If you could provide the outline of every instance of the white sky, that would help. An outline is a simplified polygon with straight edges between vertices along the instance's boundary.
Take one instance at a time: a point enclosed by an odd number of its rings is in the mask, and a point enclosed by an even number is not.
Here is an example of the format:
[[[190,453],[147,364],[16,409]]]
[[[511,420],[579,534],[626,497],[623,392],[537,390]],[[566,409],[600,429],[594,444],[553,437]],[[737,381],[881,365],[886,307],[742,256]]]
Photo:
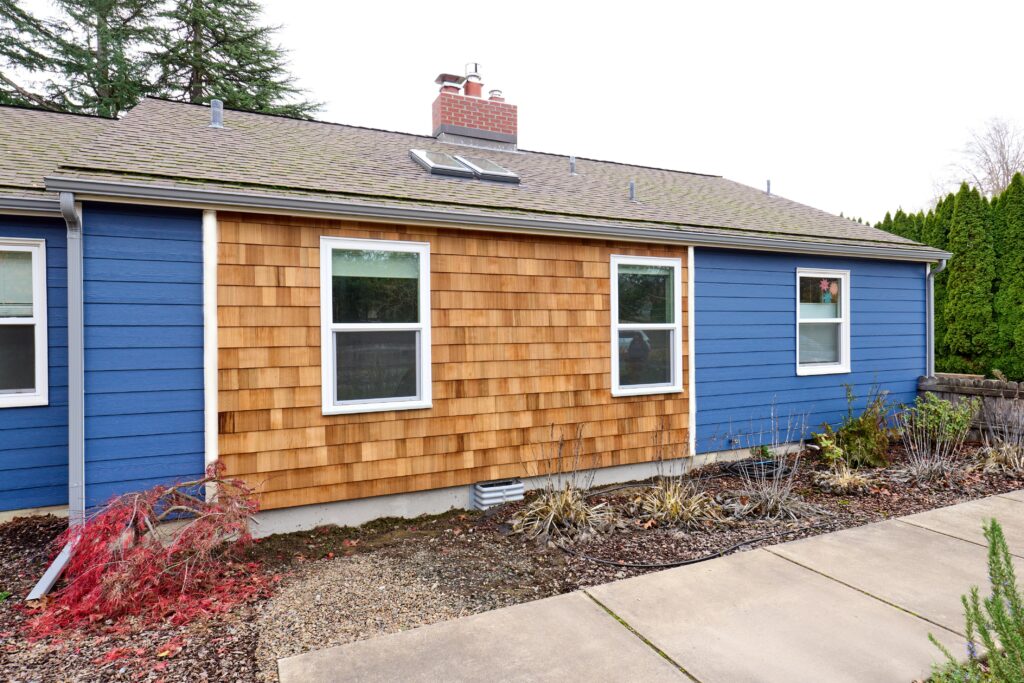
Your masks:
[[[878,221],[886,210],[927,208],[972,130],[996,115],[1024,125],[1024,90],[1019,79],[1024,5],[1018,1],[928,2],[859,0],[855,2],[645,2],[472,1],[352,2],[264,0],[266,21],[283,26],[278,41],[291,52],[291,69],[311,97],[326,103],[320,119],[415,133],[430,133],[430,105],[438,90],[432,79],[440,72],[463,73],[465,62],[479,61],[485,88],[502,88],[508,101],[519,106],[519,141],[521,148],[717,174],[760,188],[771,178],[773,192],[833,212]],[[27,0],[28,7],[49,4],[46,0]]]

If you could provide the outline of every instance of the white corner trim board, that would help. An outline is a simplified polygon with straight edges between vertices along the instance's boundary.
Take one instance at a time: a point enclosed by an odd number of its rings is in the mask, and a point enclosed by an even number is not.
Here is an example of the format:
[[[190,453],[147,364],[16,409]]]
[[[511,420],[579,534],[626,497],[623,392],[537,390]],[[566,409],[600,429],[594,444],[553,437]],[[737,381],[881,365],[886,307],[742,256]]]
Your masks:
[[[697,430],[696,419],[697,415],[696,394],[696,336],[695,313],[696,306],[695,285],[695,247],[687,246],[687,287],[686,294],[688,306],[687,315],[688,359],[687,377],[689,418],[689,455],[695,455]]]
[[[218,227],[217,212],[213,210],[204,210],[202,215],[203,293],[204,347],[204,431],[205,463],[207,467],[219,458],[218,433],[219,429],[218,412],[218,329],[217,313],[218,303],[217,297]]]

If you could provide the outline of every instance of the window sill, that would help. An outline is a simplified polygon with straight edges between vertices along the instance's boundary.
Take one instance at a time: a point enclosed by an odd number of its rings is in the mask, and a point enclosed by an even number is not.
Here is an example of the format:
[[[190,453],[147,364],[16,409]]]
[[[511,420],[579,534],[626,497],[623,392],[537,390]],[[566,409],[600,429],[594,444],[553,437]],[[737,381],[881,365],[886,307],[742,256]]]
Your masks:
[[[12,395],[0,395],[0,409],[18,407],[31,407],[46,406],[49,404],[47,396],[38,394],[14,394]]]
[[[620,388],[612,388],[611,393],[612,397],[624,397],[650,395],[670,394],[677,393],[684,393],[684,389],[679,386],[667,386],[663,387],[647,387],[634,389]]]
[[[427,409],[432,407],[432,400],[419,400],[415,401],[399,401],[323,406],[322,415],[334,415],[368,413],[376,412]]]
[[[848,365],[837,365],[821,366],[803,367],[798,365],[795,372],[799,376],[807,376],[837,374],[848,374],[852,372]]]

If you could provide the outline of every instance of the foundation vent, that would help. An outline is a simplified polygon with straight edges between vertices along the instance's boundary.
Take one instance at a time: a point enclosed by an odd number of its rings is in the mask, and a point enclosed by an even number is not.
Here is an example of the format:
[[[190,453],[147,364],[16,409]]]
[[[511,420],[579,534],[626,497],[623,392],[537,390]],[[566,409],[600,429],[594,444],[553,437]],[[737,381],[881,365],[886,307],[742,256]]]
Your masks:
[[[475,509],[484,510],[508,502],[523,500],[525,491],[523,483],[519,480],[509,479],[505,480],[478,483],[473,486],[472,493],[472,504]]]

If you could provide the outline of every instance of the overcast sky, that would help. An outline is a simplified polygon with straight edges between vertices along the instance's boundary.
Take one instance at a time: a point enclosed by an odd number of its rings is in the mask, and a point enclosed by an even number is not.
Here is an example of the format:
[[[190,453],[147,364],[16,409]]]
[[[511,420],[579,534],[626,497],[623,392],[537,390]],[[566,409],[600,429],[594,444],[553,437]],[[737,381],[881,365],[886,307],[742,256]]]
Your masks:
[[[877,220],[889,209],[926,209],[972,130],[994,115],[1024,124],[1024,89],[1021,85],[1023,2],[780,2],[465,2],[328,2],[265,0],[267,20],[283,25],[280,40],[289,50],[298,82],[326,105],[320,119],[428,134],[435,76],[442,71],[462,73],[466,62],[479,61],[485,88],[502,88],[508,101],[519,106],[519,144],[523,148],[722,175],[761,188],[770,177],[775,192],[831,212]]]
[[[519,105],[519,140],[521,148],[718,174],[762,189],[770,177],[774,192],[829,211],[878,221],[888,209],[926,209],[972,131],[996,115],[1024,125],[1024,88],[1021,83],[1023,2],[912,2],[900,0],[844,2],[594,2],[525,1],[339,2],[304,0],[264,0],[267,21],[282,25],[279,42],[290,51],[292,70],[311,97],[326,103],[320,119],[415,133],[430,133],[430,105],[437,91],[432,79],[440,72],[463,73],[465,62],[480,62],[485,88],[502,88],[509,102]]]

